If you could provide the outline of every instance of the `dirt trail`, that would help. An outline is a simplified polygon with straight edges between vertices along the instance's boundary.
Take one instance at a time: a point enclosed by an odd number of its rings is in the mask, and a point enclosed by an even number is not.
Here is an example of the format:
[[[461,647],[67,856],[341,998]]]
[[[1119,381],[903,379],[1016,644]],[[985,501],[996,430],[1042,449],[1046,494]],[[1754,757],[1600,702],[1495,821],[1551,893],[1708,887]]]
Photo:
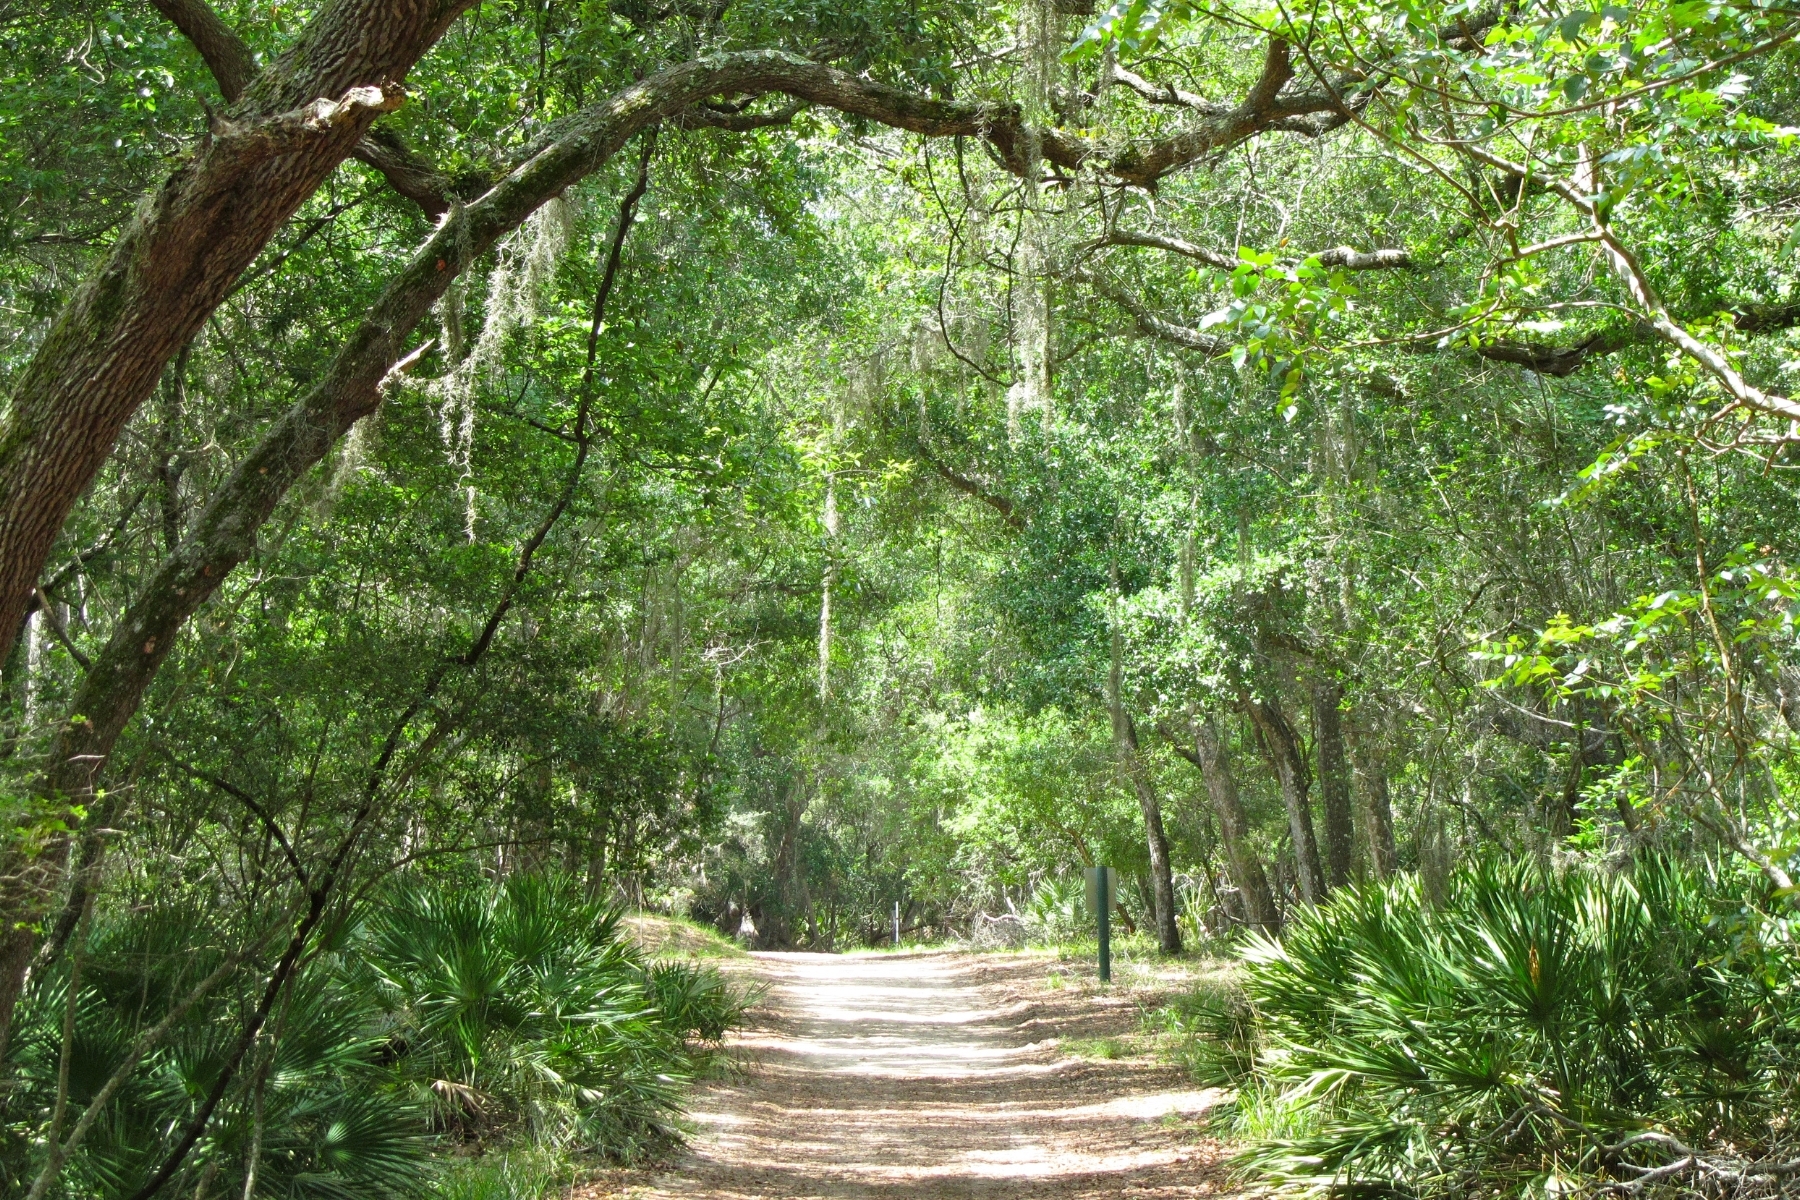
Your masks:
[[[771,989],[743,1041],[745,1072],[702,1089],[692,1108],[698,1131],[682,1160],[622,1193],[642,1200],[958,1200],[1073,1200],[1088,1197],[1189,1197],[1230,1191],[1216,1146],[1196,1124],[1216,1094],[1194,1090],[1179,1071],[1146,1059],[1087,1060],[1065,1056],[1058,1040],[1128,1034],[1136,1024],[1136,1009],[1125,997],[1046,987],[1052,964],[1046,957],[957,955],[853,956],[766,954],[755,956],[754,971]]]

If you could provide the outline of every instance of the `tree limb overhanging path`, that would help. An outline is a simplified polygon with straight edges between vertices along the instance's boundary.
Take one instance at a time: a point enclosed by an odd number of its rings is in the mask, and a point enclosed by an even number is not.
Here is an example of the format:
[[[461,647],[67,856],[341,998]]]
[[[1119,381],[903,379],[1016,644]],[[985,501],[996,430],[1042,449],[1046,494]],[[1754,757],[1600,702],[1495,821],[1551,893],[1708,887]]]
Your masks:
[[[198,519],[129,603],[105,650],[84,667],[83,700],[56,729],[46,769],[27,786],[33,795],[76,808],[94,803],[114,745],[187,622],[255,548],[259,530],[283,498],[431,347],[416,342],[417,327],[455,279],[544,205],[601,168],[626,142],[667,120],[691,119],[717,97],[785,97],[793,105],[820,106],[925,136],[980,139],[1015,174],[1093,165],[1119,181],[1143,187],[1262,130],[1318,131],[1291,123],[1310,113],[1330,118],[1342,105],[1331,91],[1284,90],[1295,79],[1286,44],[1272,38],[1260,74],[1241,102],[1212,112],[1182,133],[1121,146],[1027,122],[1016,103],[984,104],[919,95],[774,49],[715,54],[672,65],[551,124],[514,167],[465,204],[453,202],[440,175],[374,120],[404,104],[406,73],[465,10],[472,0],[421,0],[391,7],[375,0],[332,0],[285,53],[259,72],[250,50],[204,0],[158,0],[157,6],[200,52],[229,107],[139,209],[94,276],[67,302],[23,372],[0,416],[0,658],[6,654],[42,593],[41,572],[75,502],[91,483],[123,428],[181,349],[232,290],[271,236],[346,157],[356,157],[376,168],[396,191],[443,218],[386,287],[318,380],[277,420],[211,496]],[[69,838],[57,834],[40,853],[11,853],[0,869],[0,1047],[44,921],[64,880]],[[745,128],[782,117],[748,113]],[[717,113],[700,123],[735,126]]]
[[[452,210],[440,176],[374,120],[406,103],[405,76],[473,0],[424,0],[392,6],[373,0],[339,0],[325,6],[287,53],[259,73],[248,49],[203,0],[161,0],[159,7],[195,44],[230,104],[164,183],[145,200],[98,270],[64,308],[20,377],[0,427],[0,656],[10,649],[63,523],[168,362],[224,299],[273,234],[348,156],[360,158],[429,214]],[[690,117],[711,98],[781,96],[927,136],[979,138],[1015,174],[1092,165],[1122,183],[1143,187],[1265,130],[1314,134],[1341,118],[1342,101],[1331,90],[1286,90],[1295,76],[1286,42],[1273,38],[1257,80],[1244,97],[1171,136],[1112,147],[1084,135],[1028,124],[1017,104],[978,104],[916,94],[774,49],[715,54],[673,65],[553,124],[525,161],[437,232],[382,297],[393,327],[360,335],[363,366],[388,352],[375,379],[333,371],[332,385],[341,393],[371,393],[425,311],[406,319],[414,301],[433,302],[454,277],[545,202],[598,169],[632,135],[663,120]],[[751,116],[743,128],[782,119]],[[739,125],[724,116],[701,124]]]
[[[1128,996],[1045,986],[1057,962],[1045,956],[758,954],[752,969],[771,989],[742,1043],[747,1068],[701,1091],[691,1111],[697,1130],[688,1154],[650,1181],[605,1182],[576,1190],[574,1200],[627,1196],[635,1200],[903,1200],[1076,1200],[1089,1197],[1190,1197],[1231,1191],[1220,1147],[1200,1130],[1217,1091],[1199,1090],[1176,1068],[1142,1059],[1089,1060],[1068,1056],[1070,1042],[1135,1030],[1138,1010]]]

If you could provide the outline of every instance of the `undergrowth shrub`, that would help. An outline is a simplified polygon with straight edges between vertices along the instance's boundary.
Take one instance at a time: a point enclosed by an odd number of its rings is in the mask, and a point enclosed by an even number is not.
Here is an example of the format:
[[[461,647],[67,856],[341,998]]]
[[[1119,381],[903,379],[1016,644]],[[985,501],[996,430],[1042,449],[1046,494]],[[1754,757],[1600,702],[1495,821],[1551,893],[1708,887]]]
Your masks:
[[[380,1007],[398,1087],[430,1115],[433,1130],[467,1142],[521,1137],[543,1144],[603,1148],[626,1154],[672,1133],[666,1118],[675,1111],[689,1066],[683,1030],[659,1007],[651,972],[619,933],[618,916],[571,881],[535,876],[516,876],[497,886],[472,890],[432,883],[399,888],[371,914],[359,939],[359,973]]]
[[[530,1141],[552,1154],[625,1158],[670,1144],[685,1082],[706,1066],[748,1000],[709,967],[647,963],[621,931],[618,915],[561,876],[517,876],[498,884],[412,881],[387,888],[313,957],[275,1011],[170,1191],[238,1193],[254,1160],[257,1195],[293,1198],[400,1197],[450,1189],[530,1191],[538,1159],[509,1159],[507,1168],[432,1171],[432,1153],[452,1149],[465,1156]],[[68,1093],[71,1123],[127,1059],[137,1038],[163,1020],[224,958],[204,912],[166,901],[97,915],[80,956]],[[265,976],[243,968],[177,1019],[106,1105],[64,1171],[61,1195],[96,1198],[130,1196],[155,1172],[218,1077]],[[6,1099],[0,1160],[7,1192],[23,1193],[43,1161],[42,1131],[54,1106],[74,955],[65,957],[24,999],[7,1054],[14,1087]]]
[[[380,1057],[383,1034],[366,998],[337,971],[335,954],[300,976],[270,1021],[278,1037],[253,1051],[189,1161],[188,1190],[208,1171],[246,1170],[254,1156],[260,1195],[403,1195],[422,1187],[428,1146],[421,1112],[391,1090]],[[67,1088],[71,1114],[80,1114],[127,1060],[138,1037],[160,1021],[224,960],[202,912],[182,903],[164,903],[97,918],[81,955]],[[102,1111],[64,1170],[62,1195],[85,1197],[129,1196],[150,1179],[216,1079],[236,1043],[259,978],[241,971],[234,987],[222,985],[192,1007],[143,1058]],[[8,1050],[13,1088],[6,1107],[4,1162],[9,1193],[23,1195],[43,1161],[33,1136],[53,1108],[72,975],[68,957],[25,996]]]
[[[1231,978],[1203,977],[1188,991],[1176,994],[1164,1005],[1146,1014],[1146,1026],[1173,1048],[1176,1061],[1186,1067],[1196,1082],[1212,1087],[1237,1087],[1253,1074],[1257,1049],[1254,1013],[1241,990]]]
[[[503,1152],[449,1161],[439,1173],[431,1192],[433,1200],[548,1200],[564,1191],[572,1179],[569,1159],[552,1151],[535,1149],[518,1152]]]
[[[734,987],[713,969],[692,962],[671,961],[652,964],[645,977],[646,993],[666,1026],[697,1047],[717,1047],[731,1029],[741,1024],[746,1009],[755,1001],[757,994]]]
[[[1091,922],[1085,914],[1084,885],[1080,879],[1057,876],[1039,881],[1033,889],[1022,915],[1032,940],[1041,943],[1054,944],[1080,935]]]
[[[1624,874],[1584,868],[1559,874],[1532,864],[1485,866],[1456,876],[1442,904],[1430,904],[1415,877],[1342,891],[1323,907],[1297,912],[1281,940],[1254,939],[1245,951],[1240,979],[1255,1018],[1258,1055],[1237,1099],[1234,1132],[1249,1143],[1240,1164],[1277,1186],[1406,1196],[1551,1195],[1593,1187],[1744,1185],[1761,1164],[1795,1156],[1792,1112],[1800,1090],[1800,1009],[1788,902],[1749,882],[1646,859]],[[1229,1010],[1204,1000],[1191,1017],[1236,1038]],[[1237,1051],[1220,1051],[1221,1066],[1242,1061]]]

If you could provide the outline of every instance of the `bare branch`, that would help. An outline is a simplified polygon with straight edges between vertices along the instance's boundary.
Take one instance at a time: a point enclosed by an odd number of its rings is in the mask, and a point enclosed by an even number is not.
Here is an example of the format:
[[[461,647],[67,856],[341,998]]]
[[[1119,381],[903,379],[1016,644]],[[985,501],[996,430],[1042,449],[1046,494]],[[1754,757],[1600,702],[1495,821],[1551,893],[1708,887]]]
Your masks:
[[[47,623],[59,642],[84,672],[91,668],[91,663],[87,656],[74,644],[63,622],[41,587],[37,593],[38,609],[43,612]]]
[[[1641,339],[1632,330],[1616,330],[1599,332],[1571,346],[1561,347],[1535,342],[1496,341],[1483,343],[1475,348],[1475,354],[1492,361],[1516,364],[1542,375],[1560,378],[1573,375],[1591,359],[1609,355]]]
[[[672,123],[682,128],[713,128],[731,132],[750,132],[759,129],[786,126],[806,106],[797,100],[769,113],[756,114],[734,111],[723,111],[714,106],[702,105],[691,108],[678,115]]]
[[[352,156],[379,172],[397,194],[416,203],[429,216],[438,217],[448,210],[452,202],[453,182],[430,162],[408,146],[398,134],[384,125],[374,125],[352,151]]]
[[[185,773],[236,799],[251,811],[281,849],[297,879],[303,887],[307,885],[308,875],[295,850],[280,826],[260,803],[246,791],[217,775],[182,761],[165,752],[166,760]]]
[[[1711,374],[1735,404],[1770,415],[1800,420],[1800,402],[1753,386],[1744,379],[1725,352],[1697,337],[1673,316],[1632,250],[1622,241],[1588,192],[1564,179],[1541,176],[1546,187],[1589,219],[1593,238],[1601,245],[1606,263],[1638,308],[1643,321],[1663,340],[1672,345]],[[1480,163],[1524,176],[1529,174],[1524,166],[1499,157],[1479,145],[1461,145],[1462,151]]]
[[[99,539],[79,552],[59,571],[41,585],[41,593],[54,593],[69,583],[82,568],[111,549],[125,529],[150,490],[149,484],[144,486],[125,506],[111,528]]]
[[[210,6],[205,0],[152,0],[153,6],[185,35],[202,57],[228,103],[235,103],[259,71],[253,52]]]
[[[1235,107],[1212,111],[1192,129],[1171,137],[1128,148],[1113,156],[1106,169],[1122,181],[1152,190],[1161,177],[1265,131],[1286,131],[1314,137],[1348,121],[1354,101],[1345,94],[1357,81],[1343,81],[1319,91],[1283,95],[1283,89],[1294,77],[1289,44],[1282,38],[1271,38],[1267,47],[1262,72],[1241,103]],[[1047,142],[1045,158],[1052,157]]]
[[[1229,339],[1168,321],[1155,315],[1137,299],[1097,274],[1079,271],[1075,277],[1089,284],[1095,292],[1121,307],[1133,317],[1137,328],[1143,334],[1215,357],[1230,353],[1234,345]]]
[[[1114,84],[1125,86],[1149,102],[1192,109],[1210,115],[1220,115],[1229,111],[1229,106],[1215,104],[1198,95],[1178,88],[1171,84],[1154,84],[1114,62],[1101,84],[1102,88]]]
[[[1190,243],[1181,239],[1130,231],[1112,230],[1092,245],[1158,249],[1202,262],[1221,270],[1232,271],[1243,261],[1235,255]],[[1362,252],[1347,246],[1338,246],[1298,256],[1292,264],[1314,260],[1322,267],[1357,271],[1374,270],[1412,269],[1416,265],[1406,251],[1398,249],[1384,249]]]
[[[1224,271],[1234,270],[1240,261],[1232,254],[1193,244],[1181,239],[1123,230],[1112,230],[1095,242],[1093,246],[1131,247],[1157,249],[1192,259]]]
[[[921,439],[915,447],[920,458],[950,486],[992,508],[1011,529],[1022,531],[1027,527],[1011,499],[995,491],[988,485],[953,470],[931,453]]]

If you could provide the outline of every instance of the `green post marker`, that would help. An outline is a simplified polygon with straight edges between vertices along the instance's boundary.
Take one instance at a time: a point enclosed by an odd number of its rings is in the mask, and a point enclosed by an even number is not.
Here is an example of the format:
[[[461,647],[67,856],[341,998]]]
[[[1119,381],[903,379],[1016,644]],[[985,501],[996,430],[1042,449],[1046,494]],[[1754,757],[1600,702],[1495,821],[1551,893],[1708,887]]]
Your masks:
[[[1098,978],[1103,983],[1110,982],[1110,909],[1111,899],[1109,886],[1111,871],[1109,867],[1101,866],[1096,869],[1097,918],[1098,932]]]
[[[1099,980],[1110,983],[1110,910],[1115,901],[1117,889],[1117,871],[1110,867],[1099,866],[1084,869],[1086,885],[1086,899],[1089,909],[1096,915],[1099,941]]]

